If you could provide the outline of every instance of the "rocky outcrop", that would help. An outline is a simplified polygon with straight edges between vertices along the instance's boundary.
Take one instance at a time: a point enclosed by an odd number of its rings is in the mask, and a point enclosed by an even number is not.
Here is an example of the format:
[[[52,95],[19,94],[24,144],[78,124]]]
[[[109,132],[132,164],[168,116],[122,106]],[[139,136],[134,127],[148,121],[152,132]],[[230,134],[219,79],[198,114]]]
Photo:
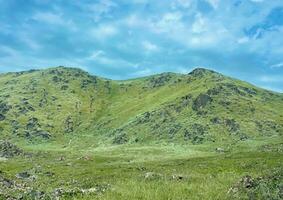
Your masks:
[[[199,111],[204,108],[210,103],[211,103],[213,99],[208,95],[206,94],[200,94],[194,101],[192,107],[193,110],[198,111]]]
[[[22,150],[15,145],[8,141],[2,140],[0,140],[0,157],[10,158],[16,156],[22,155],[23,154],[23,150]]]

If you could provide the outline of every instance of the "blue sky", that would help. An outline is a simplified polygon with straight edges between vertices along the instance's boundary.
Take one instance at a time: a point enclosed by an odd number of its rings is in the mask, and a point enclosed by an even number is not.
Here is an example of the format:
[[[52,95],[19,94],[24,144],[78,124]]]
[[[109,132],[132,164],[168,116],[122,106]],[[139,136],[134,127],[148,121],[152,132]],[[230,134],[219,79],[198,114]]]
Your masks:
[[[61,65],[81,68],[93,74],[115,79],[124,79],[142,76],[168,71],[186,73],[197,67],[205,67],[252,83],[265,88],[283,92],[283,0],[277,0],[121,0],[0,0],[0,72],[27,70],[33,68],[42,68]]]

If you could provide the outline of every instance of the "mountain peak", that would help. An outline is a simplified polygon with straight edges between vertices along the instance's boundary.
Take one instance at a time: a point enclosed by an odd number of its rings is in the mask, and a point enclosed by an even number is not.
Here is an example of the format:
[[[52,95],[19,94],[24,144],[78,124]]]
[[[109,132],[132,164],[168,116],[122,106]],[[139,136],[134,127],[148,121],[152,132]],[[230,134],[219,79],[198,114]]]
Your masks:
[[[203,68],[195,68],[194,70],[187,74],[194,76],[202,76],[208,74],[214,74],[218,73],[214,71],[209,69]]]

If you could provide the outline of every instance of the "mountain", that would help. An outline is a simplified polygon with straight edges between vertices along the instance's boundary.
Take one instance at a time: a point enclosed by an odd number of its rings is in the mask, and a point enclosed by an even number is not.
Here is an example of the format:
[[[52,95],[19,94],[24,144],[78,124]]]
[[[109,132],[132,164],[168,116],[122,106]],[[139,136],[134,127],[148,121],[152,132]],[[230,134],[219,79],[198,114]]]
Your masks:
[[[122,81],[112,80],[91,75],[79,69],[62,67],[57,67],[44,70],[34,70],[12,73],[0,74],[0,129],[1,137],[6,139],[30,141],[57,141],[64,142],[73,137],[80,137],[87,142],[101,144],[148,143],[173,142],[197,144],[211,142],[252,139],[264,136],[275,136],[283,133],[283,95],[262,89],[245,82],[231,78],[210,70],[199,68],[188,74],[164,73],[146,77]]]

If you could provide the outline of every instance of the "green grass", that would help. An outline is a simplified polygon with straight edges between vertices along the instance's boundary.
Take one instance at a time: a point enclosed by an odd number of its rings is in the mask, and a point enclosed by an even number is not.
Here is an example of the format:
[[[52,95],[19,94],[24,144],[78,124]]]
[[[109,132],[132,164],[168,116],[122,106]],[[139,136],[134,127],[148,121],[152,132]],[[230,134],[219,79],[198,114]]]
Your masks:
[[[64,199],[146,199],[150,200],[183,199],[280,199],[280,188],[282,184],[283,142],[283,98],[282,94],[261,89],[242,81],[230,78],[205,69],[197,69],[188,75],[168,73],[124,81],[116,81],[90,75],[78,69],[59,67],[32,72],[0,74],[0,129],[1,139],[6,139],[17,145],[32,155],[0,160],[0,181],[2,176],[24,185],[27,195],[20,190],[5,191],[13,196],[24,194],[26,199],[33,199],[29,190],[42,191],[47,195],[53,193],[57,187],[66,190],[97,188],[106,191],[87,194],[64,195]],[[228,191],[240,182],[242,176],[251,175],[257,183],[252,189],[242,188],[232,196]],[[26,170],[37,178],[34,180],[19,180],[15,175]],[[42,131],[48,132],[51,138],[45,138],[36,134]],[[185,178],[179,181],[172,179],[172,175],[180,175]],[[150,179],[144,178],[147,172],[154,173],[154,177]],[[278,179],[269,178],[273,173],[279,171]],[[216,148],[224,148],[224,153],[216,152]],[[30,124],[34,117],[38,123]],[[0,182],[0,195],[4,187]]]
[[[32,182],[27,181],[28,184],[40,191],[51,192],[56,188],[72,189],[73,188],[82,188],[86,189],[94,187],[97,185],[110,185],[110,189],[105,192],[99,194],[66,196],[65,199],[163,199],[231,199],[228,193],[229,189],[245,175],[250,175],[253,177],[263,176],[271,173],[276,169],[282,169],[283,154],[275,151],[270,151],[266,152],[259,149],[266,144],[280,144],[279,137],[267,140],[241,142],[235,145],[233,149],[225,153],[217,153],[215,150],[216,144],[208,145],[159,145],[149,146],[135,145],[109,146],[93,148],[89,147],[80,148],[77,146],[72,146],[68,148],[56,147],[55,145],[45,144],[24,146],[25,150],[34,154],[29,158],[15,158],[0,162],[0,170],[4,172],[9,178],[18,180],[14,176],[21,171],[30,171],[36,175],[37,179]],[[147,172],[153,172],[161,176],[151,179],[147,179],[144,177]],[[173,180],[171,175],[181,175],[185,177],[184,180]],[[52,177],[46,176],[46,172],[51,172],[55,174]],[[59,157],[64,157],[64,160],[60,161]],[[88,159],[83,159],[86,155]],[[241,194],[243,198],[246,194]]]
[[[198,69],[187,75],[170,73],[166,73],[125,81],[114,81],[90,75],[82,70],[62,67],[32,72],[0,74],[0,103],[11,107],[8,112],[0,113],[6,117],[0,123],[0,130],[2,137],[14,140],[22,140],[34,143],[37,141],[41,142],[41,137],[32,132],[36,130],[47,131],[51,136],[49,141],[63,141],[69,143],[66,139],[77,138],[88,141],[88,136],[95,136],[95,145],[112,144],[116,137],[125,136],[125,143],[137,143],[146,145],[172,142],[181,144],[194,143],[203,143],[209,141],[233,141],[241,138],[248,139],[259,138],[266,135],[273,136],[282,135],[283,127],[282,115],[283,111],[283,95],[261,89],[247,83],[204,69]],[[202,94],[209,95],[212,101],[198,110],[193,109],[196,98]],[[31,130],[27,130],[27,125],[32,117],[38,119],[38,125]],[[232,132],[226,120],[233,120],[237,127]],[[72,122],[72,131],[66,131],[66,124],[69,117]],[[196,124],[203,129],[203,133],[199,133],[199,130],[193,130]],[[186,140],[184,136],[187,131],[192,136]],[[216,116],[219,120],[218,124],[211,122]],[[32,137],[27,137],[25,133],[31,133]],[[215,95],[208,92],[212,90],[216,91]],[[19,125],[12,125],[13,119]],[[149,114],[148,118],[144,118],[145,113]],[[184,100],[185,96],[190,99]]]

